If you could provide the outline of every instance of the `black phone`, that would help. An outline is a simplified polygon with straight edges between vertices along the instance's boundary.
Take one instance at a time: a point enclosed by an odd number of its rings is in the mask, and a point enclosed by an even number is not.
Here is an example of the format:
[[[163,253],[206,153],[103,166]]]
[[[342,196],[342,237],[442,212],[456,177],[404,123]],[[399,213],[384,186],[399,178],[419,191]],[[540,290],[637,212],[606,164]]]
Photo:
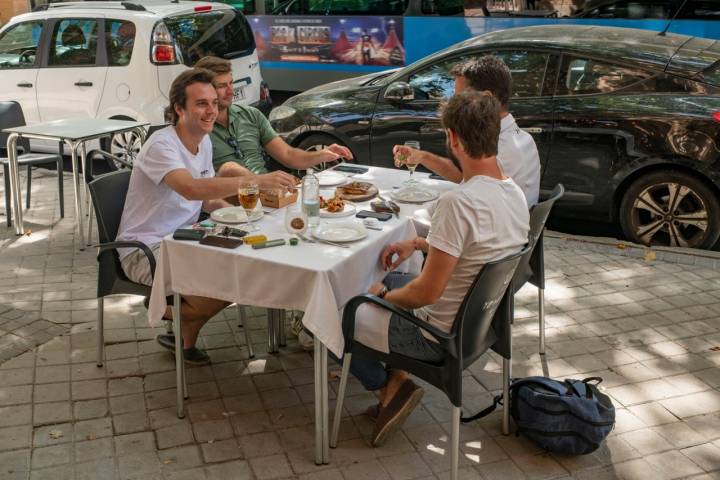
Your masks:
[[[346,165],[339,165],[335,167],[334,166],[334,170],[344,172],[360,174],[367,173],[369,169],[365,167]]]
[[[214,246],[224,248],[233,249],[238,247],[243,244],[243,240],[234,238],[210,235],[203,238],[199,243],[202,245]]]
[[[376,212],[365,210],[360,210],[356,215],[357,218],[376,218],[381,221],[386,221],[392,218],[392,214],[385,212]]]
[[[192,241],[199,241],[205,237],[205,231],[201,230],[191,229],[177,229],[173,234],[173,239],[177,240]]]
[[[440,175],[439,175],[435,173],[431,173],[429,176],[430,179],[445,180],[446,180],[445,178]]]

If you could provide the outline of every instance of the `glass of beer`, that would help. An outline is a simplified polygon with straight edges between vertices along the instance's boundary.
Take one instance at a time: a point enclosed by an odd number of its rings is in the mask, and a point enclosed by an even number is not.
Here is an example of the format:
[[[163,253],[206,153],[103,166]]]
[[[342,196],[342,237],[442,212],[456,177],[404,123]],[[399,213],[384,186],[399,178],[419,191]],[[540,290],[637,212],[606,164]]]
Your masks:
[[[250,219],[252,214],[256,207],[259,197],[259,188],[258,184],[254,182],[249,183],[240,187],[238,191],[238,197],[240,205],[243,207],[247,215],[248,219]]]

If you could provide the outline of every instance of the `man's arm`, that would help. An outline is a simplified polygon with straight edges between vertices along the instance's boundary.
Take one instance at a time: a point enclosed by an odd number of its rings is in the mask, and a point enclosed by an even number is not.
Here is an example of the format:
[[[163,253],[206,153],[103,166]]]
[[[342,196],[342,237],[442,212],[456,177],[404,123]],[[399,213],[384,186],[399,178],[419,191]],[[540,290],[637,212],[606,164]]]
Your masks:
[[[193,178],[187,169],[182,168],[170,171],[163,178],[164,182],[187,200],[214,200],[236,195],[240,187],[254,182],[262,189],[290,190],[295,186],[286,184],[284,177],[276,176],[231,177]]]
[[[417,308],[436,303],[444,291],[454,271],[459,259],[434,247],[430,246],[425,264],[420,275],[401,288],[389,291],[384,297],[387,301],[404,308]],[[381,284],[376,284],[370,289],[370,293],[377,294]]]
[[[321,163],[335,161],[341,158],[352,159],[353,155],[348,148],[335,144],[319,151],[307,151],[292,147],[279,137],[275,137],[264,145],[264,149],[275,159],[282,164],[289,168],[302,170],[303,169],[310,168]]]
[[[416,164],[420,164],[435,173],[450,181],[457,183],[461,182],[463,177],[461,172],[453,163],[450,159],[436,155],[427,151],[419,150],[403,145],[396,145],[393,149],[394,156],[402,155],[406,156],[405,163]]]
[[[207,200],[203,201],[202,211],[210,213],[218,209],[228,207],[232,207],[233,205],[223,199],[216,199],[212,200]]]

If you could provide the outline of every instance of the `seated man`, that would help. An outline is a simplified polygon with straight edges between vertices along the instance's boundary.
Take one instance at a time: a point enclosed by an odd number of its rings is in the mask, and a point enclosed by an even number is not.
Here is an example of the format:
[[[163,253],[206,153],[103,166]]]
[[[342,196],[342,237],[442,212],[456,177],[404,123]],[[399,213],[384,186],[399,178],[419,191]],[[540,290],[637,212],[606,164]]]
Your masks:
[[[239,188],[251,180],[257,182],[260,187],[291,190],[294,186],[293,178],[284,172],[268,177],[215,178],[212,166],[212,147],[208,134],[212,129],[217,113],[217,95],[212,84],[212,74],[206,70],[192,69],[181,73],[172,84],[169,97],[170,103],[165,112],[166,118],[172,125],[154,133],[143,146],[134,163],[127,196],[116,240],[135,240],[147,244],[156,256],[163,238],[177,229],[196,222],[202,209],[208,211],[230,205],[221,198],[237,194]],[[226,302],[210,298],[185,296],[182,303],[182,330],[185,362],[203,364],[209,361],[208,355],[194,346],[200,329],[208,320],[226,306]],[[149,262],[141,250],[119,249],[122,268],[130,280],[147,285],[152,284]],[[158,335],[158,343],[174,352],[174,335]]]
[[[395,273],[388,275],[383,282],[372,286],[369,292],[405,309],[413,309],[416,315],[445,332],[450,332],[457,312],[473,281],[485,263],[517,253],[526,244],[529,230],[529,214],[523,193],[514,182],[503,174],[496,158],[501,124],[499,103],[493,96],[472,90],[467,90],[453,96],[442,108],[441,119],[447,134],[448,152],[461,170],[463,183],[440,197],[432,219],[427,239],[420,238],[391,244],[382,252],[380,260],[386,270],[393,270],[418,250],[426,252],[427,257],[420,275],[416,277]],[[350,370],[368,390],[379,390],[379,406],[368,408],[368,414],[376,419],[371,444],[380,445],[393,430],[397,429],[422,397],[423,391],[408,378],[408,373],[400,370],[387,370],[382,364],[356,353],[352,359]],[[365,324],[388,324],[387,338],[380,339],[389,351],[428,361],[440,361],[446,353],[440,346],[415,325],[378,307],[368,305],[366,311],[358,310],[358,315],[365,315]]]
[[[508,109],[512,88],[512,79],[510,71],[503,61],[493,56],[487,55],[477,59],[473,59],[454,67],[452,72],[455,77],[455,94],[469,87],[478,91],[489,91],[500,103],[501,126],[497,157],[498,163],[504,174],[511,178],[522,190],[526,198],[528,208],[538,203],[540,184],[540,163],[538,151],[532,136],[519,128]],[[394,154],[406,157],[405,163],[420,164],[448,180],[455,182],[461,182],[463,177],[460,168],[449,159],[403,145],[396,145],[393,150]]]
[[[269,171],[263,153],[263,149],[273,158],[286,167],[301,170],[316,166],[321,163],[335,161],[342,158],[353,159],[352,154],[348,148],[333,144],[321,151],[306,151],[289,146],[273,129],[266,117],[255,107],[232,104],[234,92],[231,63],[223,59],[209,56],[200,59],[194,67],[207,69],[215,74],[213,82],[218,95],[219,111],[214,128],[210,136],[213,146],[213,164],[218,176],[234,176],[246,174],[248,170],[256,174],[264,174]]]

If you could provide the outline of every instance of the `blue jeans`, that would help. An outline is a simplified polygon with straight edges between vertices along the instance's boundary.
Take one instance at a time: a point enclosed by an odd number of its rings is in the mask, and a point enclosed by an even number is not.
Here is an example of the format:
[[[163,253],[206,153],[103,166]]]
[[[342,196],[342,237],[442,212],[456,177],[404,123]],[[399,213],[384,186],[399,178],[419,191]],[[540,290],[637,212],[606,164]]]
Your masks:
[[[420,360],[431,362],[440,362],[445,356],[445,351],[440,345],[424,337],[421,332],[420,328],[394,313],[390,318],[389,329],[389,348],[391,353],[397,353]],[[362,383],[366,389],[371,391],[378,390],[384,387],[388,380],[388,373],[384,365],[378,360],[366,356],[360,352],[353,354],[349,371]],[[410,282],[414,276],[397,272],[392,272],[382,281],[388,289],[399,288]],[[331,357],[340,363],[339,359],[330,353]]]

